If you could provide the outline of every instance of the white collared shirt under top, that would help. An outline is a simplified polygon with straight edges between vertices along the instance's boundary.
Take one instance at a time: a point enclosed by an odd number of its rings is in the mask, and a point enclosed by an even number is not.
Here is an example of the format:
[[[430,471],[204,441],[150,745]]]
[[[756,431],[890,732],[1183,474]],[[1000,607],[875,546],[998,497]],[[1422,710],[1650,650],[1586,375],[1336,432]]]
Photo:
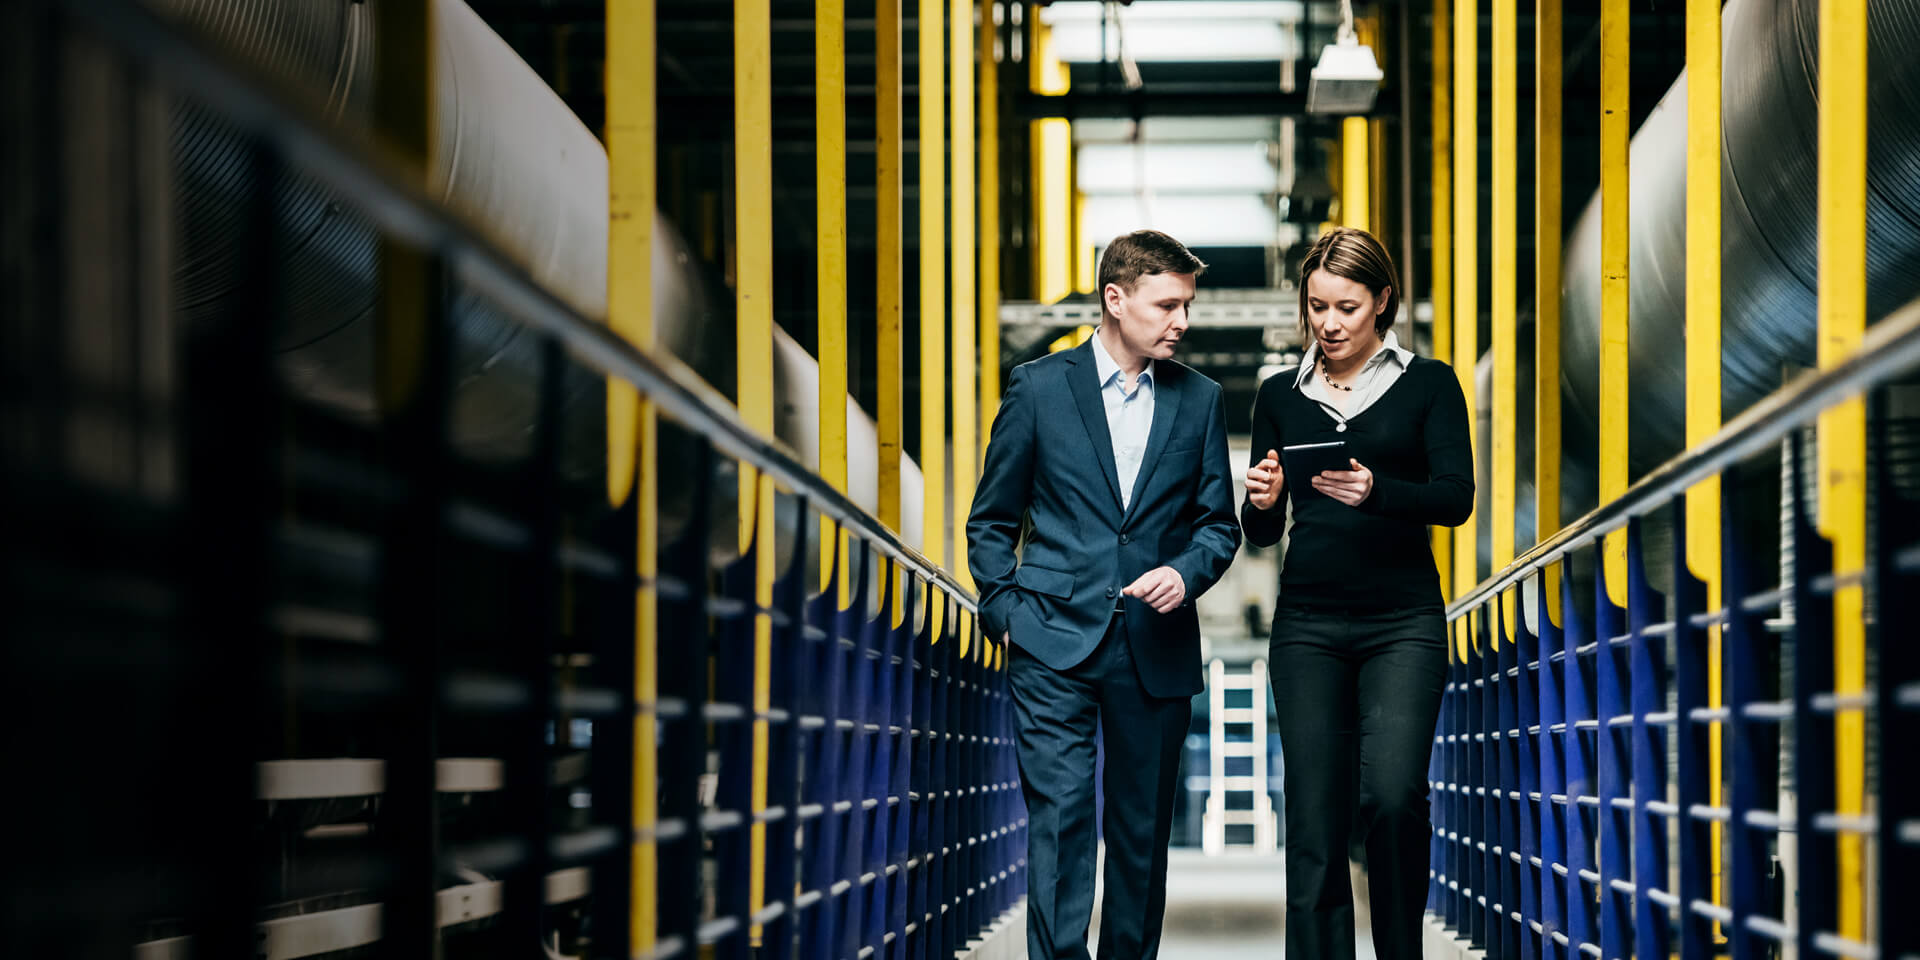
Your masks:
[[[1095,358],[1096,374],[1105,411],[1119,484],[1123,510],[1130,505],[1131,494],[1142,463],[1151,428],[1155,401],[1153,385],[1154,366],[1151,360],[1137,378],[1130,394],[1124,387],[1125,375],[1096,333],[1091,339]]]
[[[1320,368],[1320,351],[1317,341],[1310,346],[1296,376],[1295,385],[1305,396],[1317,402],[1336,422],[1336,430],[1343,432],[1347,429],[1347,423],[1370,407],[1399,379],[1414,358],[1414,353],[1400,346],[1395,335],[1390,329],[1378,350],[1341,385],[1352,387],[1352,392],[1337,391],[1326,383]],[[1344,410],[1335,401],[1336,391],[1347,406]]]

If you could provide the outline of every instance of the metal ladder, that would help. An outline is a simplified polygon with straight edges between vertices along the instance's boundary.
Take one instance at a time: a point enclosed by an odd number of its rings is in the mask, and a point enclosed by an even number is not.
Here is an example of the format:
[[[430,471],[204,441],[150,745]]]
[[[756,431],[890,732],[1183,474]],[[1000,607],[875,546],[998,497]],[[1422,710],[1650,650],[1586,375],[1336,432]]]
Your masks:
[[[1248,673],[1229,674],[1223,661],[1216,658],[1210,663],[1210,749],[1211,781],[1203,819],[1203,851],[1208,855],[1220,855],[1230,850],[1267,855],[1277,850],[1277,820],[1268,788],[1268,732],[1267,727],[1268,677],[1265,660],[1255,659]],[[1253,843],[1227,844],[1227,827],[1252,825]],[[1251,758],[1252,768],[1249,775],[1226,775],[1228,758]],[[1250,695],[1249,707],[1227,707],[1227,692],[1247,691]],[[1250,808],[1229,809],[1228,798],[1251,793]],[[1228,741],[1229,728],[1241,733],[1250,727],[1251,736],[1248,740]]]

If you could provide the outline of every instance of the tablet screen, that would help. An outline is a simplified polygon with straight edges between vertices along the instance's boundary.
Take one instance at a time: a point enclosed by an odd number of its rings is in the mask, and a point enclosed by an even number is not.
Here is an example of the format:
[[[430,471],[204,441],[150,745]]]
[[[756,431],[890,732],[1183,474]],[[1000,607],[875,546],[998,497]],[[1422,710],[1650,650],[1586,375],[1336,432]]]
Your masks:
[[[1352,469],[1344,441],[1329,442],[1288,446],[1281,449],[1282,463],[1289,486],[1302,491],[1312,491],[1311,479],[1323,471],[1343,471]]]

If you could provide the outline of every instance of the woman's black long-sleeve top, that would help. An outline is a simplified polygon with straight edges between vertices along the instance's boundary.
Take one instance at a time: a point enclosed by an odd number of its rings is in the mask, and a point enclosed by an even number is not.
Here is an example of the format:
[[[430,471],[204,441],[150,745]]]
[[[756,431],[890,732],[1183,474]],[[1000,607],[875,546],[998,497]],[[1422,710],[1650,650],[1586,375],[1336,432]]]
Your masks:
[[[1265,381],[1259,389],[1252,416],[1252,463],[1287,445],[1344,440],[1349,454],[1374,474],[1373,490],[1359,507],[1348,506],[1313,489],[1307,478],[1286,476],[1282,494],[1292,499],[1293,526],[1281,577],[1280,598],[1291,605],[1398,610],[1434,609],[1444,605],[1427,530],[1428,525],[1459,526],[1470,517],[1475,496],[1469,424],[1463,394],[1449,364],[1417,356],[1389,389],[1339,431],[1335,419],[1295,386],[1297,368],[1285,370]],[[1264,512],[1248,502],[1242,506],[1242,525],[1248,542],[1262,547],[1277,543],[1285,531],[1285,512],[1280,502]]]

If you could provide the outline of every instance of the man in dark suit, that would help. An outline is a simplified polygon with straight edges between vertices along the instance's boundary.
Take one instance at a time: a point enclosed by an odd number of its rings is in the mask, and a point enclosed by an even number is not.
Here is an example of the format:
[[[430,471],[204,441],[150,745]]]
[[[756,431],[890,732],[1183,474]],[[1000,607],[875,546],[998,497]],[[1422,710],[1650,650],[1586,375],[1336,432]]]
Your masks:
[[[1099,264],[1104,320],[1087,344],[1016,367],[997,415],[967,529],[970,568],[980,591],[979,620],[989,635],[1007,637],[1023,791],[1028,809],[1028,945],[1032,960],[1086,959],[1096,857],[1094,790],[1096,730],[1105,746],[1103,830],[1107,849],[1100,960],[1146,960],[1157,955],[1164,907],[1167,854],[1181,749],[1191,716],[1191,697],[1203,689],[1195,599],[1219,579],[1239,546],[1220,385],[1171,359],[1184,333],[1202,262],[1174,238],[1142,230],[1114,239]]]

